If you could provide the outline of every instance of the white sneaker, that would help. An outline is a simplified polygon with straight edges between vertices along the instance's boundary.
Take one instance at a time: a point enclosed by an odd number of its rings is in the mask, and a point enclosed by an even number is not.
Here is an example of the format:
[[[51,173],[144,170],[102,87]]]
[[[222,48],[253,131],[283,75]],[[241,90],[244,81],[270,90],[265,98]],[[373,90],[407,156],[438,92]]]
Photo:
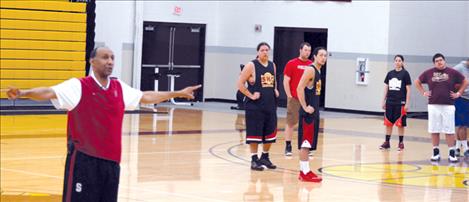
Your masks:
[[[440,161],[440,155],[438,154],[439,155],[434,155],[431,157],[431,161]]]
[[[456,156],[452,157],[453,156],[450,156],[448,157],[449,161],[453,163],[458,162],[458,158]]]

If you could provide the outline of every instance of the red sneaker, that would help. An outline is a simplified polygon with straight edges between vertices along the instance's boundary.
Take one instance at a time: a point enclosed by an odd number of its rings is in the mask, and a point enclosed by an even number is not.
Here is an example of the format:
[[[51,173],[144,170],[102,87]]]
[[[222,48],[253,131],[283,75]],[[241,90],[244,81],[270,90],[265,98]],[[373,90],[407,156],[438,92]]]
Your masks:
[[[304,174],[301,170],[299,174],[299,179],[300,181],[311,182],[321,182],[322,180],[322,178],[318,176],[311,171],[310,171],[306,174]]]

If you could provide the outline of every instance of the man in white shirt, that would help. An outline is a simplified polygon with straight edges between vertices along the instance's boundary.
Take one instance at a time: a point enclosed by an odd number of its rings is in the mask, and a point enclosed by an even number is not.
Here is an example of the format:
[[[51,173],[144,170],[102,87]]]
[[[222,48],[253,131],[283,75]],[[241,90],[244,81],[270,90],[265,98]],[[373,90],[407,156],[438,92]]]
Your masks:
[[[10,100],[24,97],[36,100],[51,100],[55,107],[59,109],[66,109],[68,113],[67,134],[67,157],[64,180],[63,201],[117,201],[120,168],[122,125],[124,110],[133,110],[141,103],[158,103],[176,97],[194,99],[193,92],[202,86],[201,85],[189,87],[179,91],[171,92],[142,91],[132,88],[118,79],[110,77],[114,66],[114,54],[108,47],[98,47],[91,52],[90,61],[92,68],[92,72],[89,76],[79,79],[73,78],[52,87],[41,87],[25,90],[21,90],[11,86],[7,93]]]

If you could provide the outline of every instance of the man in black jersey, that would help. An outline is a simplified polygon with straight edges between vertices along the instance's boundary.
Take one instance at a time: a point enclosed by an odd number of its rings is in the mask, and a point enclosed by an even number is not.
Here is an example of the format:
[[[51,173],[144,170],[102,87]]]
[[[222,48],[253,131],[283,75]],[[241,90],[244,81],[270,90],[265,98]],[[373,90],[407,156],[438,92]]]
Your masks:
[[[272,143],[276,142],[277,122],[276,108],[277,104],[276,100],[279,94],[276,81],[276,65],[268,59],[270,47],[267,43],[263,42],[257,46],[258,53],[257,58],[246,64],[240,75],[237,85],[239,89],[246,97],[245,109],[246,133],[246,143],[250,145],[251,157],[251,169],[261,171],[265,168],[274,169],[277,167],[270,161],[269,155],[269,151]],[[261,157],[258,159],[258,144],[263,144],[263,151]],[[247,81],[248,87],[244,86]]]
[[[321,91],[321,83],[320,68],[326,63],[327,57],[327,52],[325,48],[321,47],[318,47],[313,50],[314,63],[309,67],[305,69],[298,86],[297,91],[298,96],[301,106],[299,113],[298,142],[298,146],[300,150],[300,167],[299,180],[309,182],[321,182],[322,178],[313,173],[310,169],[309,164],[309,150],[317,139],[314,137],[318,135],[319,125],[319,102]]]

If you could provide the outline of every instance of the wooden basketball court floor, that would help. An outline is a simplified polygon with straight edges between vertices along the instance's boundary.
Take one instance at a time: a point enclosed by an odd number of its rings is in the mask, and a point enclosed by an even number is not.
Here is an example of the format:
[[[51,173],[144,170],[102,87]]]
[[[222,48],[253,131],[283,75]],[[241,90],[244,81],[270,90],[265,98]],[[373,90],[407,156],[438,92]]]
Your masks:
[[[145,113],[125,115],[123,132],[123,149],[119,195],[119,201],[321,201],[449,201],[462,202],[469,201],[469,159],[462,158],[459,163],[449,164],[447,158],[448,153],[446,144],[441,143],[442,160],[436,164],[430,163],[431,149],[430,137],[426,131],[427,121],[420,119],[408,119],[405,141],[405,151],[397,152],[397,136],[392,137],[392,149],[386,152],[378,149],[383,140],[384,127],[380,116],[331,116],[323,115],[318,150],[312,158],[311,167],[324,178],[322,183],[307,183],[298,181],[298,152],[294,151],[293,157],[284,157],[284,117],[279,117],[278,126],[278,141],[272,146],[271,159],[279,168],[275,170],[251,171],[249,167],[250,155],[249,148],[244,142],[244,114],[204,110],[164,108],[159,107],[158,112],[165,111],[170,113]],[[1,201],[60,201],[61,197],[66,149],[66,114],[49,114],[47,115],[1,115]]]

